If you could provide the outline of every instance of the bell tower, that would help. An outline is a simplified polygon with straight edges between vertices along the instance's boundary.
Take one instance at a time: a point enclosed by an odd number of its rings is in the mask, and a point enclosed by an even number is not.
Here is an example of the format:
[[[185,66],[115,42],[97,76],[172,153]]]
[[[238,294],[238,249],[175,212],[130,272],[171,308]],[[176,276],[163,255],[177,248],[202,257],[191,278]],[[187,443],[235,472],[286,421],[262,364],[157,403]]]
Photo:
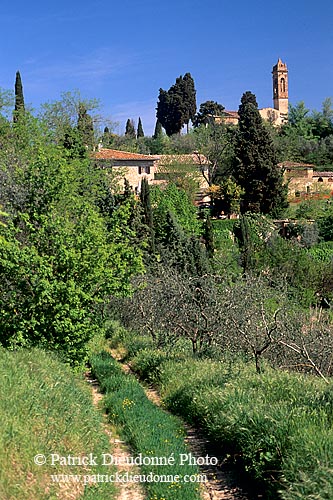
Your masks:
[[[281,61],[279,57],[277,64],[273,68],[272,75],[273,73],[273,97],[274,109],[278,110],[281,115],[285,115],[286,118],[288,114],[288,72],[287,65]]]

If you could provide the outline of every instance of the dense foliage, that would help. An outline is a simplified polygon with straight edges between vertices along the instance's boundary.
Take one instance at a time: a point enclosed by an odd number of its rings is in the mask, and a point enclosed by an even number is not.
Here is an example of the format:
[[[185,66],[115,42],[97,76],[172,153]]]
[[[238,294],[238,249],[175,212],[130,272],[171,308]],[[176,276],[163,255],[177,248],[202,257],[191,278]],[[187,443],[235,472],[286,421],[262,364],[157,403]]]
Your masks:
[[[175,84],[167,91],[160,88],[157,106],[157,118],[158,120],[164,128],[168,136],[179,133],[184,124],[188,125],[189,121],[194,119],[196,111],[196,93],[193,79],[189,72],[184,75],[177,78]]]
[[[105,201],[108,196],[108,180],[104,172],[93,167],[88,157],[77,156],[75,147],[69,150],[50,141],[41,123],[26,113],[1,136],[2,146],[0,156],[1,185],[0,198],[4,210],[8,215],[2,218],[3,223],[0,227],[2,242],[0,253],[1,297],[0,344],[9,348],[34,345],[42,346],[63,352],[65,359],[76,364],[84,359],[87,341],[102,327],[101,316],[104,300],[112,295],[128,294],[130,290],[130,277],[142,269],[141,254],[130,245],[133,232],[129,225],[130,207],[125,203],[105,210]]]
[[[283,175],[281,169],[277,166],[278,161],[270,134],[264,124],[259,112],[255,96],[251,92],[246,92],[242,97],[239,109],[239,129],[236,142],[236,147],[233,174],[238,184],[243,188],[244,192],[242,199],[241,209],[244,214],[246,211],[278,215],[287,205],[286,199],[287,193],[287,187],[283,185]]]

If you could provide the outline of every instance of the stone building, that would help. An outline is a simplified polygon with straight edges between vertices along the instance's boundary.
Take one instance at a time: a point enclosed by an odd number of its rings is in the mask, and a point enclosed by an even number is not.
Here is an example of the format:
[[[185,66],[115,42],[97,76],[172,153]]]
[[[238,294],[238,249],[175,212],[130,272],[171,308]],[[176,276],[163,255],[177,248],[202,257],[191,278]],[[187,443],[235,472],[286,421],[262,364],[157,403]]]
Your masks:
[[[177,175],[181,176],[190,175],[197,184],[197,203],[207,201],[206,191],[208,184],[202,172],[207,176],[208,164],[207,159],[202,155],[198,153],[178,155],[147,155],[103,148],[93,154],[93,158],[101,168],[110,169],[114,174],[121,190],[123,187],[123,180],[126,178],[134,192],[139,193],[141,189],[141,184],[143,177],[146,177],[150,185],[164,185],[171,180]]]
[[[127,179],[134,192],[139,192],[141,188],[141,182],[143,177],[147,177],[149,184],[154,180],[156,171],[156,162],[159,157],[152,155],[147,155],[110,149],[102,148],[93,154],[93,157],[101,167],[109,169],[118,174],[119,182],[123,182],[124,177]]]
[[[324,172],[315,171],[313,164],[302,163],[290,161],[286,161],[279,164],[279,166],[284,170],[284,177],[288,184],[288,193],[290,199],[306,194],[307,195],[318,193],[331,193],[333,189],[333,172],[328,171]]]
[[[273,66],[272,74],[273,76],[273,107],[267,107],[259,109],[259,112],[263,119],[270,122],[276,126],[280,126],[288,120],[289,93],[288,88],[288,71],[287,66],[279,57],[277,64]],[[239,116],[237,111],[225,110],[222,118],[226,124],[237,124],[239,120]],[[217,122],[221,120],[221,117],[214,117]]]

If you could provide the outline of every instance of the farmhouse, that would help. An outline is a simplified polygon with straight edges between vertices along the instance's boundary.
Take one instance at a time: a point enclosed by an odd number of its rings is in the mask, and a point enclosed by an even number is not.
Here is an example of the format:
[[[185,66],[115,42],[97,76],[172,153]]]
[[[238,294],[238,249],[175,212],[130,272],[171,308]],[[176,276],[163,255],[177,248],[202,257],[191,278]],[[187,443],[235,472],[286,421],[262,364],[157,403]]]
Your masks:
[[[142,179],[146,177],[150,185],[165,184],[171,181],[177,177],[183,177],[190,176],[192,180],[196,185],[197,191],[197,202],[205,201],[206,196],[205,192],[208,187],[208,183],[202,174],[207,172],[208,166],[207,159],[202,155],[198,153],[177,155],[147,155],[103,148],[93,154],[94,158],[102,168],[106,168],[120,174],[118,179],[122,183],[124,178],[126,178],[134,192],[140,192]]]
[[[139,192],[141,188],[141,182],[143,177],[147,177],[149,184],[155,179],[156,168],[156,162],[159,157],[152,155],[147,155],[103,148],[93,154],[94,158],[102,168],[109,169],[121,173],[121,181],[125,178],[127,179],[134,192]]]
[[[319,193],[327,191],[332,192],[333,188],[333,172],[324,172],[314,171],[314,164],[286,161],[279,164],[279,165],[284,171],[284,176],[288,183],[288,187],[289,197],[292,198],[301,194],[308,194]]]

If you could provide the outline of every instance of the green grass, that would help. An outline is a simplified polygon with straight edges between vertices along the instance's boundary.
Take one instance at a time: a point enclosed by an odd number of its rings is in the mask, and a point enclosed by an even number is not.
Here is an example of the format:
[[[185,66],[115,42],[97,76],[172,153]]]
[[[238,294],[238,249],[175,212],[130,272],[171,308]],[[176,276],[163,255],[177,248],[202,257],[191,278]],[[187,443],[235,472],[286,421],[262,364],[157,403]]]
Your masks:
[[[281,371],[265,366],[262,374],[258,375],[252,365],[241,360],[226,356],[225,360],[217,361],[206,359],[176,359],[166,360],[162,351],[146,350],[137,352],[131,363],[135,370],[149,380],[153,380],[159,388],[165,405],[173,413],[202,428],[211,441],[233,457],[248,471],[250,477],[266,488],[266,498],[293,500],[303,499],[328,500],[333,498],[333,384],[327,385],[319,378]]]
[[[143,457],[174,457],[175,462],[167,465],[155,465],[149,464],[140,466],[141,474],[180,475],[180,482],[167,483],[157,482],[143,483],[149,499],[184,500],[194,500],[200,498],[199,483],[184,483],[181,479],[188,475],[193,476],[199,473],[197,466],[186,464],[180,465],[180,455],[190,453],[184,442],[184,430],[178,418],[167,413],[147,399],[144,390],[135,377],[123,373],[119,365],[107,352],[91,356],[92,371],[98,380],[101,387],[106,394],[105,399],[105,405],[110,421],[122,427],[125,438],[132,448],[134,458],[141,453]]]
[[[103,430],[100,413],[93,407],[90,389],[80,376],[74,375],[71,370],[54,356],[37,349],[12,352],[0,348],[0,385],[1,389],[0,408],[0,498],[4,500],[51,500],[73,498],[73,491],[80,498],[95,500],[115,499],[113,484],[107,483],[96,483],[84,487],[83,482],[75,483],[71,482],[58,484],[52,482],[51,474],[88,475],[112,473],[114,471],[101,466],[62,466],[58,463],[53,466],[51,454],[58,454],[62,456],[86,456],[91,453],[99,458],[102,453],[111,453],[109,440]],[[39,466],[34,464],[34,457],[38,454],[44,454],[47,460],[46,465]]]

